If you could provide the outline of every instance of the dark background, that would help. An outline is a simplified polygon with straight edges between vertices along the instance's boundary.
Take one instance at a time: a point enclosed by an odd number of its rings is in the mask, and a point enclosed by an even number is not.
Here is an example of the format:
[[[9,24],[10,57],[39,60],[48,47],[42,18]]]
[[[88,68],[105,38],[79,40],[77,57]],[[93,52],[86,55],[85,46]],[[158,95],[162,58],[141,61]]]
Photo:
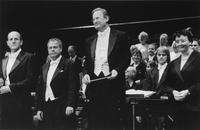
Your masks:
[[[79,55],[82,56],[82,49],[84,41],[88,36],[92,35],[96,31],[92,28],[84,29],[56,30],[59,28],[63,28],[81,26],[91,25],[91,12],[94,8],[99,7],[106,8],[111,16],[110,23],[119,23],[141,21],[149,20],[166,19],[196,16],[200,16],[200,2],[194,1],[124,1],[44,1],[0,1],[0,53],[2,58],[4,54],[8,49],[6,45],[7,35],[10,31],[15,30],[19,31],[22,35],[24,41],[23,50],[34,53],[37,56],[38,64],[42,64],[44,62],[47,55],[46,45],[49,38],[54,37],[58,37],[63,41],[64,45],[64,55],[67,55],[67,46],[71,44],[77,45],[79,49]],[[129,34],[130,38],[130,44],[134,44],[138,42],[137,39],[138,34],[142,31],[145,31],[149,34],[151,42],[157,42],[160,34],[164,32],[171,36],[174,31],[178,30],[183,29],[187,27],[192,27],[195,37],[200,37],[200,17],[195,19],[191,19],[177,20],[158,22],[141,23],[129,25],[117,26],[113,26],[113,28],[125,31]]]

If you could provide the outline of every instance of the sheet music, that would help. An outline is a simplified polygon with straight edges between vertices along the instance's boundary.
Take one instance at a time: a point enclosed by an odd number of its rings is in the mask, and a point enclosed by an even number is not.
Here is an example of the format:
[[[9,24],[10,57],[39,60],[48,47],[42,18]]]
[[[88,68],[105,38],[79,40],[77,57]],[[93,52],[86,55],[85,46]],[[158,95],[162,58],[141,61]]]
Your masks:
[[[143,94],[145,98],[147,98],[154,94],[155,93],[157,92],[151,91],[138,90],[132,89],[128,89],[130,90],[126,90],[126,95],[134,95],[135,93],[135,95],[139,94]]]

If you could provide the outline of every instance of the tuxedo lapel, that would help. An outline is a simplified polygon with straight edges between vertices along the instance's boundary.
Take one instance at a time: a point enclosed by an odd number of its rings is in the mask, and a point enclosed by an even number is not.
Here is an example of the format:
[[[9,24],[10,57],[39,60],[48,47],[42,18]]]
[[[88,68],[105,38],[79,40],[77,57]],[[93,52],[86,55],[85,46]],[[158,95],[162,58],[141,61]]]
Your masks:
[[[95,57],[95,53],[97,41],[97,35],[95,35],[91,42],[91,47],[90,49],[91,53],[91,57],[93,61]]]
[[[3,59],[2,62],[2,69],[4,78],[6,79],[7,75],[6,77],[6,69],[8,61],[8,57],[7,57]]]
[[[108,56],[109,56],[115,44],[116,40],[116,38],[117,38],[115,33],[111,30],[110,32],[108,49]],[[95,57],[95,53],[97,41],[98,35],[95,35],[93,39],[92,37],[90,52],[91,50],[91,57],[93,61]]]
[[[180,71],[181,57],[178,57],[180,58],[176,58],[178,59],[174,61],[174,67],[179,77],[182,81],[184,81]]]
[[[153,89],[155,90],[156,89],[158,85],[159,75],[159,71],[157,67],[157,65],[153,70],[153,78],[154,82],[153,80],[154,84],[155,84]]]
[[[195,51],[192,52],[192,53],[183,67],[182,70],[183,71],[189,66],[196,57],[197,56]]]
[[[21,51],[17,57],[11,69],[10,73],[12,73],[18,66],[24,58],[25,56],[23,51]]]
[[[65,62],[66,61],[62,58],[64,57],[62,57],[54,73],[51,81],[53,81],[53,80],[59,73],[63,71]]]
[[[166,71],[167,67],[166,67],[163,73],[159,82],[158,83],[157,88],[159,88],[159,87],[163,82],[166,76]]]
[[[108,56],[109,56],[115,44],[116,40],[116,35],[111,29],[110,33],[109,40],[108,52]]]
[[[155,76],[156,88],[155,89],[158,87],[159,83],[159,71],[157,67],[156,67],[155,71],[156,69],[155,73],[156,71]]]

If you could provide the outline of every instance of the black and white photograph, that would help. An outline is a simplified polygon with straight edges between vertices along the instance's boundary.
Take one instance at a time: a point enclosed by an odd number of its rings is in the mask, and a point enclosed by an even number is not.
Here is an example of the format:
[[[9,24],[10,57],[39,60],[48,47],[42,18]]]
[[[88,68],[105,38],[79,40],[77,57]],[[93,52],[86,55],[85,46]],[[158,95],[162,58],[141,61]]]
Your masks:
[[[74,0],[0,0],[0,129],[37,130],[47,129],[76,130],[200,130],[200,1],[194,0],[106,0]]]

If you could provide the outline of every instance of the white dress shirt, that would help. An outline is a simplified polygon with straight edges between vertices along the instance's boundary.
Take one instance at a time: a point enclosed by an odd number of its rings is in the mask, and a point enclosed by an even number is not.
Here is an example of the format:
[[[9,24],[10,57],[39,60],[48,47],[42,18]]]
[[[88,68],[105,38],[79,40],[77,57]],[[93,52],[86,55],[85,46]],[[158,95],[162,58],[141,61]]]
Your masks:
[[[13,65],[14,65],[15,62],[17,57],[21,51],[21,47],[19,50],[13,53],[9,53],[8,56],[8,60],[6,70],[6,76],[5,85],[7,86],[8,85],[9,87],[10,83],[9,74],[11,70]]]
[[[62,56],[61,56],[59,57],[55,60],[56,61],[51,60],[49,68],[47,75],[46,89],[45,96],[45,101],[48,101],[50,98],[51,102],[53,100],[55,100],[55,98],[52,90],[50,84],[53,76],[58,65],[60,61]]]
[[[181,54],[179,53],[180,52],[176,53],[173,51],[171,51],[170,54],[170,61],[172,61],[178,58]]]
[[[133,85],[134,81],[129,81],[131,82],[128,82],[130,89]]]
[[[110,31],[110,27],[109,27],[103,32],[98,32],[98,37],[96,46],[95,57],[95,63],[94,72],[98,77],[100,73],[103,72],[104,76],[106,76],[110,74],[110,73],[107,55],[108,55],[108,49],[109,39]]]
[[[159,76],[158,83],[159,83],[162,76],[167,66],[167,63],[166,63],[162,65],[158,64]]]

